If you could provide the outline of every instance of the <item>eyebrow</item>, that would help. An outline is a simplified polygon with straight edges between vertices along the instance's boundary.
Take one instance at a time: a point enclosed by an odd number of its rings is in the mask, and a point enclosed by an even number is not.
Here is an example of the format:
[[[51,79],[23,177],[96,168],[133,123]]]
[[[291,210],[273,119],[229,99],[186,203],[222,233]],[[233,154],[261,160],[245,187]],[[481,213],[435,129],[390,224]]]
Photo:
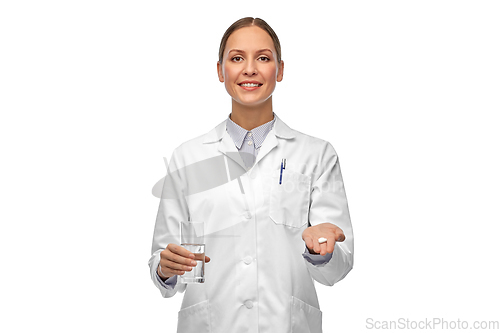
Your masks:
[[[245,53],[245,51],[238,49],[232,49],[227,53],[236,52],[241,53]],[[266,48],[267,49],[263,49],[257,50],[257,53],[262,53],[260,52],[268,51],[272,53],[272,51],[271,50]]]

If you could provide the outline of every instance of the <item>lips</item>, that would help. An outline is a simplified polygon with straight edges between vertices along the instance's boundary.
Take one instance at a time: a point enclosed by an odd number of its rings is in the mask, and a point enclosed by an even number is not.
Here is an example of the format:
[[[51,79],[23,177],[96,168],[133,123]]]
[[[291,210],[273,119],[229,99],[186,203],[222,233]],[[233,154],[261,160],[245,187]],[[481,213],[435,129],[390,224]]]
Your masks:
[[[263,84],[257,81],[253,80],[247,80],[243,81],[239,83],[238,84],[238,85],[243,87],[242,84],[257,84],[258,86],[259,87],[263,85]],[[253,88],[252,86],[251,88]]]
[[[247,86],[239,85],[242,89],[248,91],[252,91],[258,89],[262,86],[262,84],[259,86]]]

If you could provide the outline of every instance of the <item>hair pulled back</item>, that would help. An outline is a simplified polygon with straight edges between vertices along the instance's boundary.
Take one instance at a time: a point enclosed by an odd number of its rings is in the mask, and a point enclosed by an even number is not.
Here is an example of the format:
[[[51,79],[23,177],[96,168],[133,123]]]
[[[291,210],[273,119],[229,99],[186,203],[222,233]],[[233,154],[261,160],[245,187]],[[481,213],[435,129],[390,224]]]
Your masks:
[[[277,64],[279,65],[281,62],[281,48],[280,43],[278,37],[272,28],[263,20],[259,18],[245,17],[234,22],[226,31],[223,36],[220,44],[219,53],[219,62],[222,66],[223,55],[229,36],[235,31],[242,28],[252,26],[257,26],[267,32],[271,38],[273,42],[277,55]]]

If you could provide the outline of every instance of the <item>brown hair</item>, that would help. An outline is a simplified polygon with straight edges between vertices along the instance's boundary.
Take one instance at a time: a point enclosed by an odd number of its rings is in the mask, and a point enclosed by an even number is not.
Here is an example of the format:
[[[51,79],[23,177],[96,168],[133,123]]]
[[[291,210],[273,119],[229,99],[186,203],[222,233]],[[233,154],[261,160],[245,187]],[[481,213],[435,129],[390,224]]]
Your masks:
[[[219,50],[219,62],[222,66],[223,54],[229,37],[233,32],[239,29],[244,27],[255,26],[259,27],[268,33],[273,41],[274,46],[276,50],[277,56],[277,63],[279,67],[281,60],[281,48],[279,40],[276,34],[272,28],[263,20],[259,18],[246,17],[236,21],[227,29],[222,38]]]

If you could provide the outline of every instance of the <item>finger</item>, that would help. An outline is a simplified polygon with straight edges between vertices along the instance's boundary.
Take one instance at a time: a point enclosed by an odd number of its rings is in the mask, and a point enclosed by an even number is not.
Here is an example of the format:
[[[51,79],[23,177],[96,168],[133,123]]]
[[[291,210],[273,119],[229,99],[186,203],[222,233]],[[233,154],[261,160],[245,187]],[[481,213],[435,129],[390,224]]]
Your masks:
[[[211,257],[205,256],[205,262],[210,262],[211,259],[209,258]]]
[[[172,252],[184,257],[194,259],[195,257],[193,253],[185,248],[179,245],[170,243],[167,247]]]
[[[174,275],[181,275],[185,274],[185,271],[181,270],[173,270],[163,267],[161,271],[158,272],[159,275],[164,278],[169,278],[173,276]],[[162,272],[165,274],[169,274],[169,276],[166,276],[162,274]]]
[[[333,253],[334,250],[335,240],[333,237],[331,237],[327,239],[327,250],[325,250],[329,253]]]
[[[311,237],[305,237],[304,242],[305,240],[306,245],[309,250],[314,251],[314,244]]]
[[[325,254],[326,256],[327,250],[327,243],[325,242],[326,243],[321,243],[320,246],[320,255],[324,256]]]
[[[179,262],[171,260],[166,259],[165,261],[161,260],[160,263],[161,267],[162,265],[162,270],[164,266],[168,269],[175,270],[187,271],[191,271],[194,266],[196,266],[196,261],[192,262],[191,259],[188,259],[188,262]]]
[[[191,260],[204,261],[205,256],[206,257],[204,253],[194,253],[195,258]]]
[[[159,271],[159,275],[165,278],[167,278],[168,277],[164,275],[166,274],[170,274],[169,275],[173,274],[178,275],[182,275],[187,271],[191,271],[189,270],[193,269],[187,266],[183,266],[179,264],[173,263],[173,265],[177,268],[170,267],[166,265],[164,265],[160,263],[158,271]]]
[[[321,252],[321,247],[319,243],[318,239],[314,239],[313,241],[314,245],[314,252],[319,253]]]
[[[188,258],[173,252],[167,252],[164,257],[165,260],[163,264],[173,268],[176,268],[169,264],[170,262],[180,264],[182,264],[186,266],[196,266],[196,262],[195,259]],[[160,261],[163,262],[163,259]]]

